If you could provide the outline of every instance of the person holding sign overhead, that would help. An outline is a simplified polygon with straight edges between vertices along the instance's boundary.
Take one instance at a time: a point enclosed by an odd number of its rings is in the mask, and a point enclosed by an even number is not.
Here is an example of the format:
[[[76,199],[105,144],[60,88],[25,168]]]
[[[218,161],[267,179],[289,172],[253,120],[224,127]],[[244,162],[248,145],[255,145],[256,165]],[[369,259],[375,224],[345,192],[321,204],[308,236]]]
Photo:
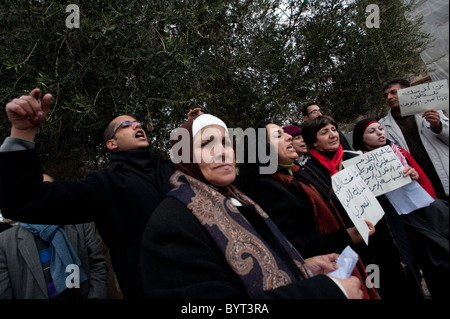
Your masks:
[[[378,291],[382,299],[396,299],[400,297],[417,299],[423,297],[423,293],[413,268],[412,249],[404,227],[398,215],[393,207],[389,210],[384,209],[385,214],[375,226],[376,232],[370,237],[368,246],[361,244],[357,246],[355,250],[360,255],[364,265],[375,264],[380,268],[380,285]],[[343,220],[350,224],[350,217],[336,195],[332,186],[332,176],[343,169],[343,161],[353,158],[362,154],[343,150],[339,142],[339,135],[337,129],[337,124],[334,119],[328,116],[320,116],[314,120],[305,122],[302,128],[303,137],[310,151],[311,158],[304,166],[304,171],[323,186],[324,192],[323,196],[330,198],[339,212]],[[408,170],[407,175],[413,172]]]
[[[378,121],[385,129],[387,138],[410,153],[429,179],[434,188],[437,197],[449,201],[449,121],[442,111],[431,109],[424,111],[423,114],[417,114],[405,116],[401,115],[398,91],[410,87],[410,82],[404,79],[396,78],[384,83],[382,88],[386,102],[389,105],[390,109],[387,115]]]

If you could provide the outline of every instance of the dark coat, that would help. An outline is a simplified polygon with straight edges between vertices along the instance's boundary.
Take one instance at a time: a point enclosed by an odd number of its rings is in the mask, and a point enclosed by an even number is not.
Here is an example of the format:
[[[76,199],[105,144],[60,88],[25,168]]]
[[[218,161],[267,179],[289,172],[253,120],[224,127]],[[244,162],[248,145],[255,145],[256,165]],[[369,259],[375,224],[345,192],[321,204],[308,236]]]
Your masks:
[[[301,167],[306,174],[310,176],[311,179],[315,181],[315,184],[320,185],[320,187],[316,187],[321,193],[324,197],[332,201],[334,205],[338,210],[341,214],[340,215],[346,227],[350,227],[354,226],[351,220],[346,213],[344,208],[335,194],[331,189],[332,183],[329,170],[322,165],[314,156],[310,156],[312,157]],[[344,151],[343,161],[360,155],[354,152]]]
[[[233,271],[209,234],[186,206],[176,199],[167,197],[155,211],[149,221],[143,236],[141,257],[143,286],[145,297],[154,298],[198,299],[211,298],[250,298],[239,278]],[[324,275],[319,275],[307,280],[297,281],[286,286],[263,293],[259,298],[345,298],[344,294],[330,278]],[[251,223],[260,234],[265,231],[258,227],[259,223],[253,222]],[[246,216],[246,209],[240,212]],[[284,254],[280,257],[285,258]]]
[[[317,229],[315,223],[314,209],[306,193],[288,186],[275,179],[270,175],[261,175],[251,188],[245,190],[246,195],[256,202],[269,216],[279,229],[301,254],[305,259],[313,256],[331,253],[341,253],[346,246],[352,244],[351,238],[345,229],[340,230],[325,234],[320,234]]]
[[[0,199],[2,214],[9,219],[31,223],[50,224],[69,224],[95,221],[100,235],[110,250],[111,261],[120,286],[126,298],[138,297],[139,288],[138,267],[141,237],[149,218],[153,211],[165,197],[170,188],[169,179],[174,170],[172,162],[164,160],[150,149],[134,151],[122,151],[112,154],[110,168],[90,172],[84,179],[77,181],[56,181],[52,183],[43,183],[41,170],[36,150],[29,150],[0,153]]]

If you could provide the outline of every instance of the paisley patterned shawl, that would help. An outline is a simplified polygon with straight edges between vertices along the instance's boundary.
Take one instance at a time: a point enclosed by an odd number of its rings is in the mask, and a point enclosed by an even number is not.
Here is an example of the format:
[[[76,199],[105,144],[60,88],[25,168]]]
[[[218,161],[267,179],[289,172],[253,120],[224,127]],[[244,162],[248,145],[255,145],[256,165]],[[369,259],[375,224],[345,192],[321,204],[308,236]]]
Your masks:
[[[288,284],[296,280],[307,278],[307,271],[303,268],[304,261],[300,255],[279,231],[263,210],[249,198],[234,187],[230,185],[234,197],[246,205],[252,205],[266,223],[274,237],[285,251],[291,258],[299,270],[297,274],[293,273],[279,258],[265,242],[252,226],[232,203],[231,201],[216,190],[200,181],[177,170],[169,180],[174,187],[168,194],[184,203],[210,235],[225,257],[228,263],[241,280],[251,297],[257,297],[262,291],[271,290]]]

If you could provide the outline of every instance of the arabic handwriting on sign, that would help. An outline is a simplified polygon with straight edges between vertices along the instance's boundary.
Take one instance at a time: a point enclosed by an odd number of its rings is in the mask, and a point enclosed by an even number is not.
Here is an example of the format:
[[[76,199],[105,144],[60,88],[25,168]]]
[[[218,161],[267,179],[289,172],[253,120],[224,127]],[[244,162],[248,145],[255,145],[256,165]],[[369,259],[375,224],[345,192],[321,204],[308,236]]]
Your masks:
[[[384,190],[383,185],[391,182],[391,180],[396,180],[404,175],[398,171],[402,169],[401,163],[398,160],[395,154],[391,153],[390,156],[382,155],[388,153],[384,147],[379,149],[375,150],[372,154],[368,155],[357,162],[356,166],[364,178],[364,180],[366,183],[371,180],[375,181],[370,188],[372,192],[375,189],[379,189]]]
[[[349,184],[348,180],[350,180],[354,183],[352,183],[350,187],[345,190],[343,205],[348,208],[353,201],[354,199],[359,197],[364,193],[367,188],[367,186],[365,182],[361,179],[357,182],[353,182],[353,176],[349,176],[348,178],[344,178],[344,181],[339,184],[345,185]]]
[[[367,186],[361,179],[359,182],[354,183],[354,185],[352,187],[352,191],[355,196],[358,195],[362,194]]]
[[[427,109],[433,109],[437,110],[448,109],[449,91],[447,80],[443,80],[435,82],[428,83],[407,88],[398,91],[398,97],[402,116],[421,113]]]
[[[403,173],[401,172],[400,172],[395,176],[396,175],[392,176],[392,180],[394,180],[394,181],[398,179],[403,177]]]
[[[343,184],[347,185],[345,184],[348,184],[352,182],[354,177],[352,176],[348,176],[350,177],[345,177],[343,183]]]
[[[353,195],[352,193],[348,188],[345,192],[345,199],[343,205],[348,208],[350,206],[349,204],[353,199]]]
[[[367,185],[370,191],[374,193],[375,196],[378,196],[402,186],[410,182],[403,177],[403,166],[397,157],[393,152],[390,146],[386,144],[386,146],[376,149],[354,158],[348,160],[343,163],[345,167],[352,165],[356,168],[362,179]]]
[[[371,202],[370,201],[367,197],[366,195],[363,195],[364,200],[362,203],[356,204],[355,203],[354,208],[352,211],[355,216],[360,219],[363,217],[366,210],[366,208],[370,207],[371,206]]]

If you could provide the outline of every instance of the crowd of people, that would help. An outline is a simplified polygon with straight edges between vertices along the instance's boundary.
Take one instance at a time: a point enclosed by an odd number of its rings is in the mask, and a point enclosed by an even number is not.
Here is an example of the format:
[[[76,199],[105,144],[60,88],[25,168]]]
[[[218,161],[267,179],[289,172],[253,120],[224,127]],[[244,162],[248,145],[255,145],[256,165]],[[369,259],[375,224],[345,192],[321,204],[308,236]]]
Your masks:
[[[0,147],[0,203],[3,215],[20,223],[0,233],[0,298],[70,298],[107,298],[108,270],[90,223],[94,223],[110,254],[112,269],[124,298],[184,299],[225,298],[390,299],[406,298],[423,299],[422,274],[433,299],[448,298],[449,268],[448,220],[448,179],[449,123],[442,111],[428,110],[422,114],[402,117],[399,110],[397,91],[410,85],[401,78],[384,83],[383,90],[389,109],[387,117],[378,120],[369,118],[358,121],[353,131],[353,146],[346,140],[334,118],[324,115],[317,104],[305,105],[302,122],[281,127],[269,119],[256,122],[254,128],[266,134],[255,134],[257,140],[244,139],[244,160],[237,163],[226,125],[221,119],[197,109],[189,111],[187,120],[178,129],[189,134],[173,134],[172,145],[179,161],[166,160],[152,150],[141,122],[125,114],[112,120],[104,131],[105,146],[112,151],[110,168],[91,172],[79,181],[45,181],[34,141],[40,126],[49,112],[52,96],[34,88],[29,95],[18,97],[6,105],[6,112],[12,125],[10,134]],[[433,199],[432,204],[402,216],[386,195],[376,196],[385,213],[375,225],[366,219],[370,238],[367,245],[334,192],[331,177],[344,168],[343,161],[386,145],[390,146],[403,165],[403,177],[417,182]],[[349,277],[334,276],[339,255],[349,245],[359,256]],[[255,152],[276,154],[278,170],[269,174],[260,173],[265,162],[250,159],[250,145],[262,149]],[[380,283],[371,286],[367,268],[372,263],[380,268]],[[66,268],[76,264],[76,270],[68,283]]]

